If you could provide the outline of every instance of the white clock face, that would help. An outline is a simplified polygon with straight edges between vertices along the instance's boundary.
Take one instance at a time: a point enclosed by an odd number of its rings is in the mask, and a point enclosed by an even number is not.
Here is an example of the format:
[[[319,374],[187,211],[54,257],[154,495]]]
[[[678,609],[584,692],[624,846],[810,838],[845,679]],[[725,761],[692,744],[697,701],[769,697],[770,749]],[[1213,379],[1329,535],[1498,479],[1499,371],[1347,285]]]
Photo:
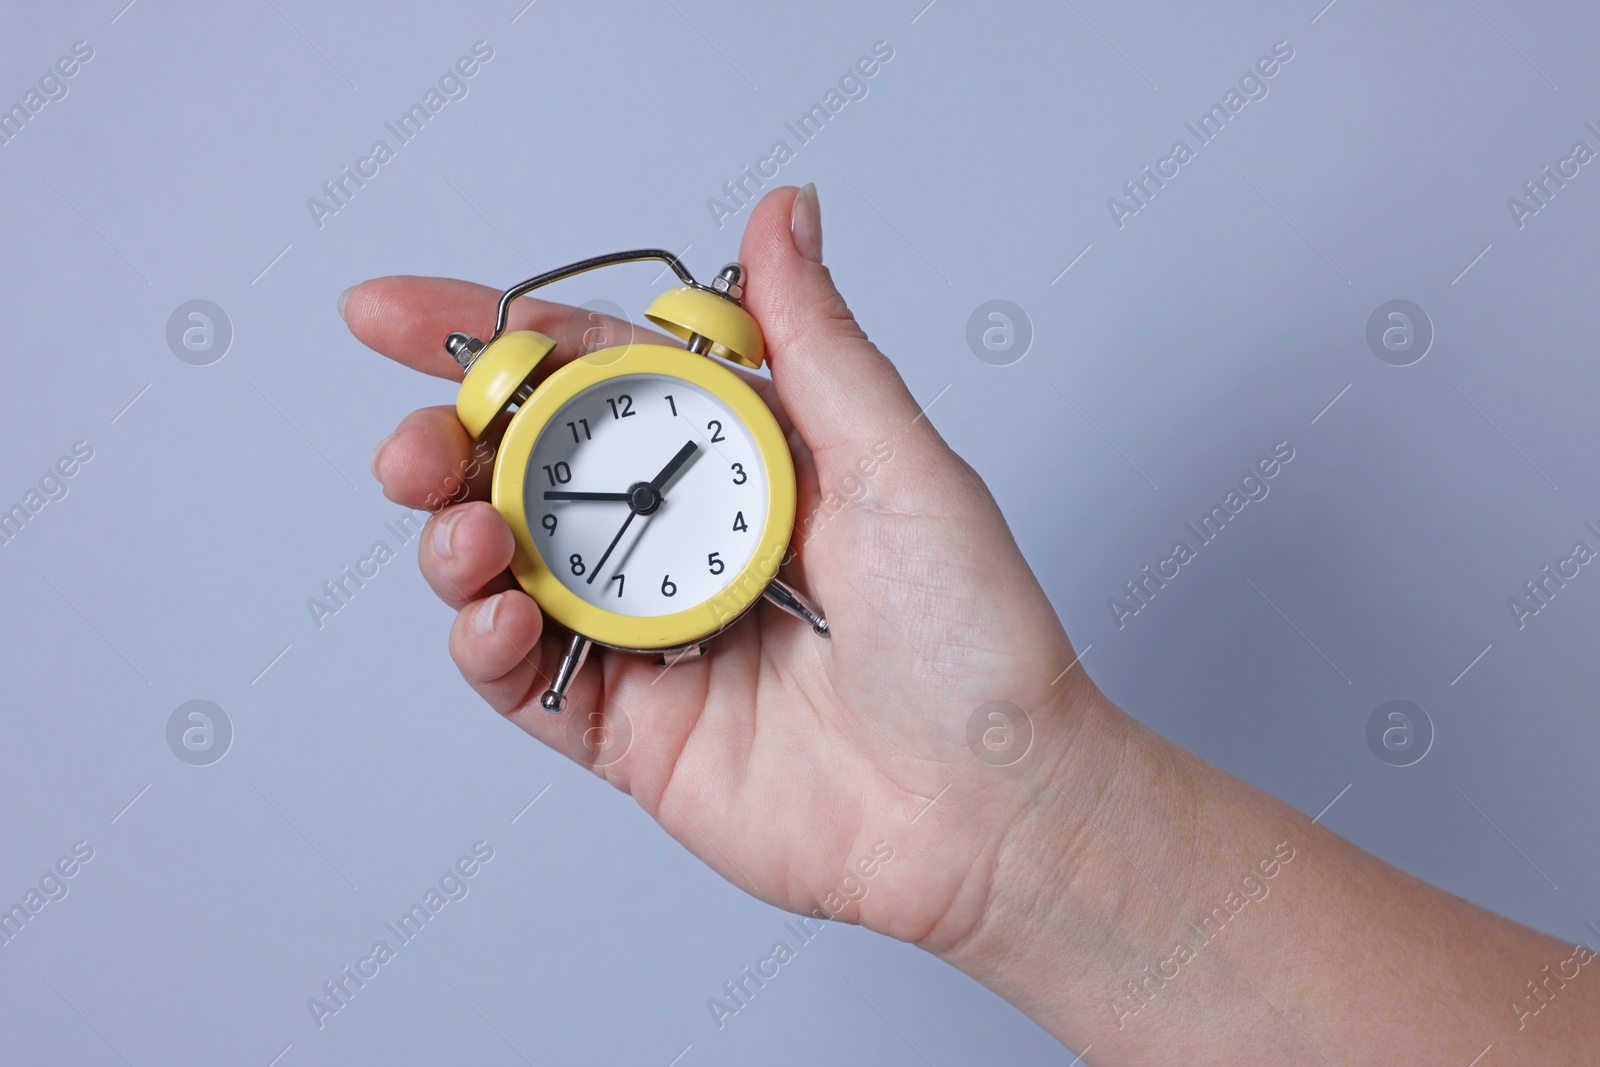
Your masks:
[[[757,448],[744,425],[717,396],[680,378],[654,374],[623,375],[582,391],[560,408],[543,429],[529,459],[524,490],[528,522],[539,556],[560,581],[584,601],[619,614],[646,617],[674,614],[711,600],[749,564],[766,522],[768,494],[766,473]]]

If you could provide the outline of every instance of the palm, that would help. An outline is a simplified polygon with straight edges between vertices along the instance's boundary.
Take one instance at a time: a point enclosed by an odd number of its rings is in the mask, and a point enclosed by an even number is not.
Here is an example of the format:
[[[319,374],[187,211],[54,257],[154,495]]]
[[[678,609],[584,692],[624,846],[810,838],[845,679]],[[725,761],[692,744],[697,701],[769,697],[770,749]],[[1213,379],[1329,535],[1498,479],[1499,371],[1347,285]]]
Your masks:
[[[1052,663],[1071,661],[1065,640],[987,498],[958,474],[935,494],[952,514],[902,514],[906,480],[930,489],[925,472],[896,471],[891,460],[862,500],[835,514],[807,545],[793,577],[815,592],[830,619],[830,640],[765,606],[716,641],[712,656],[665,669],[638,657],[608,652],[587,667],[573,693],[576,714],[597,725],[572,753],[636,798],[671,834],[729,880],[777,905],[807,914],[836,894],[827,911],[838,911],[841,878],[880,841],[894,849],[893,875],[872,879],[865,897],[843,913],[891,936],[920,941],[944,921],[956,936],[964,920],[957,905],[966,879],[985,875],[993,841],[972,831],[991,820],[973,818],[987,782],[1004,771],[976,761],[966,744],[967,719],[978,705],[999,697],[1037,708],[1047,702]],[[537,678],[512,718],[529,732],[567,750],[579,732],[539,709]],[[964,546],[1004,544],[998,562],[978,564]],[[549,638],[541,650],[545,677],[560,652],[559,638]],[[1020,587],[1037,595],[1019,602],[1000,592]]]

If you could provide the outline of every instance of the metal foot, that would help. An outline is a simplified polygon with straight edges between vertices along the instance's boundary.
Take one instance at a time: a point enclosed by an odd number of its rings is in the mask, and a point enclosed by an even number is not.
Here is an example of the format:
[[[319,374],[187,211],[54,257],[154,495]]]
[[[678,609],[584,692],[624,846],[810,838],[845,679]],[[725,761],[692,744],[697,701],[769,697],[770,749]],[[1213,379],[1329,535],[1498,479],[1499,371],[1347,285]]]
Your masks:
[[[828,623],[819,610],[797,591],[779,579],[773,578],[764,591],[763,596],[779,608],[810,625],[815,633],[823,637],[829,637],[830,633]]]
[[[588,638],[574,634],[558,667],[552,684],[540,698],[540,705],[547,711],[557,715],[563,710],[567,699],[567,691],[584,662],[592,643]]]

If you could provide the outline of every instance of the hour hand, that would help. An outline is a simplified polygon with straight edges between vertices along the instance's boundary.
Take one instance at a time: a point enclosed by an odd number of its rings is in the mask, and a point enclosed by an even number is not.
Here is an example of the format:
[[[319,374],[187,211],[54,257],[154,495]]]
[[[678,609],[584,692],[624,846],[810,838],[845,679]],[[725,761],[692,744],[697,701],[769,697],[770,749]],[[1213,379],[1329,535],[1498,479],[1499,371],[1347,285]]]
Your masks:
[[[692,440],[686,442],[650,483],[651,488],[658,493],[662,490],[668,480],[684,465],[697,449],[697,444]]]
[[[628,493],[610,492],[583,492],[552,490],[547,490],[544,494],[545,500],[629,502],[631,498]]]

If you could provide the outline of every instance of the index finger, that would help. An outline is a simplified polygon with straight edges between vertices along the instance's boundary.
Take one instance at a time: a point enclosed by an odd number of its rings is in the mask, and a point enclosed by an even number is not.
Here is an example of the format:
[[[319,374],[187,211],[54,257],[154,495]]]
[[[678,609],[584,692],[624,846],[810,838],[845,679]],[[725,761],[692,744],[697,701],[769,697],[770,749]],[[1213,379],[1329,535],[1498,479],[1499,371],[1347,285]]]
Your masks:
[[[390,276],[362,282],[341,297],[341,312],[354,336],[370,348],[409,367],[437,377],[460,382],[464,373],[443,347],[449,334],[458,330],[486,340],[493,332],[501,291],[484,285],[453,279],[415,276]],[[573,306],[525,296],[512,302],[506,330],[534,330],[558,342],[557,346],[539,372],[538,378],[587,353],[582,341],[596,318],[606,328],[603,333],[624,343],[653,343],[682,348],[682,340],[630,322]],[[733,366],[729,368],[756,391],[776,416],[786,436],[793,429],[770,379]]]
[[[486,340],[493,332],[501,291],[474,283],[453,279],[412,276],[390,276],[364,282],[347,291],[341,299],[341,312],[353,335],[369,348],[424,373],[456,381],[462,378],[462,370],[444,349],[444,340],[458,330]],[[573,337],[575,324],[588,328],[592,314],[609,327],[608,334],[645,343],[680,344],[676,340],[634,324],[567,305],[523,296],[511,304],[507,330],[535,330],[558,342],[552,357],[552,368],[581,355],[581,336]]]

